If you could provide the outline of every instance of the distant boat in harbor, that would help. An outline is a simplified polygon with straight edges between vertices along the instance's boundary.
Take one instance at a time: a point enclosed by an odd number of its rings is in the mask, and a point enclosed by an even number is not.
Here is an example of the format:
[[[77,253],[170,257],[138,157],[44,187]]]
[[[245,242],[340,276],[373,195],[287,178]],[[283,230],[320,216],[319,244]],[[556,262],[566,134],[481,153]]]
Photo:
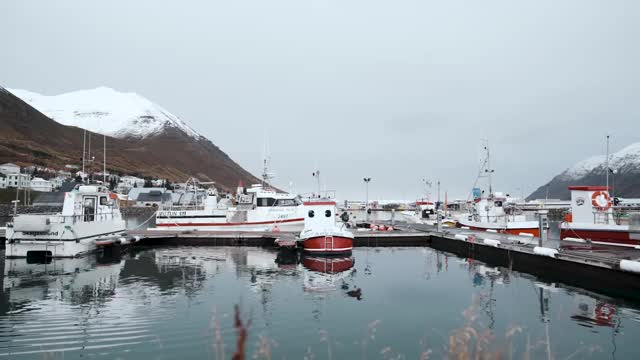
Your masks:
[[[499,192],[493,192],[492,183],[492,175],[494,171],[491,167],[490,151],[487,143],[484,147],[486,155],[478,175],[478,179],[485,176],[488,180],[488,193],[486,193],[479,188],[474,187],[473,192],[473,197],[474,205],[470,210],[470,214],[463,214],[458,216],[458,226],[468,228],[473,230],[492,231],[517,235],[524,233],[538,237],[540,236],[539,225],[539,221],[532,221],[528,220],[521,210],[513,206],[506,208],[507,200],[507,196]]]

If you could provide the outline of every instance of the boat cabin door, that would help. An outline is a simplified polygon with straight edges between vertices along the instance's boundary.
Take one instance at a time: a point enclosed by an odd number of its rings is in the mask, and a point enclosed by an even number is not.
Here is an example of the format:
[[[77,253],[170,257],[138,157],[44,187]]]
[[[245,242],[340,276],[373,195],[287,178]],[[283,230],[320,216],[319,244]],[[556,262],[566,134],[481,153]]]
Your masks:
[[[87,222],[91,222],[95,220],[96,210],[96,206],[97,198],[94,196],[84,196],[83,199],[83,211],[84,221]]]

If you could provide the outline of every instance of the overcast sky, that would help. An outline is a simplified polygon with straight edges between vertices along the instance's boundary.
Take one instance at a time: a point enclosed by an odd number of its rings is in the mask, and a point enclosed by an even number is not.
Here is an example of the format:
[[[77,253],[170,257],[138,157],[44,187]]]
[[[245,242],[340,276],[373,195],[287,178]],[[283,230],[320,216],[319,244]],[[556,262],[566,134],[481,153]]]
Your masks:
[[[580,159],[605,152],[605,133],[613,135],[613,150],[640,140],[640,1],[537,0],[533,1],[322,0],[144,1],[48,1],[4,0],[0,2],[0,21],[3,33],[0,49],[0,86],[25,89],[50,95],[101,86],[142,94],[177,115],[255,174],[260,174],[265,132],[269,139],[273,170],[278,174],[275,183],[286,190],[292,181],[298,193],[314,190],[313,170],[320,169],[324,186],[350,198],[364,197],[363,176],[371,177],[371,198],[415,199],[421,192],[421,179],[439,179],[451,197],[466,197],[478,170],[483,138],[489,139],[493,152],[496,189],[520,194],[522,188],[528,193]]]

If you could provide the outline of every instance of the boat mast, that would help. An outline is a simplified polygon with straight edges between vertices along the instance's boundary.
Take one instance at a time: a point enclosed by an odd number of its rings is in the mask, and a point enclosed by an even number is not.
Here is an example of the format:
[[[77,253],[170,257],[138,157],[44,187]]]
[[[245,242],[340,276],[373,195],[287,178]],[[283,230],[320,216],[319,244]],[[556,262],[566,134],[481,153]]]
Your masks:
[[[494,171],[491,167],[490,151],[489,146],[488,139],[487,141],[486,139],[484,148],[486,151],[486,162],[487,166],[485,169],[485,173],[486,173],[488,177],[489,189],[489,197],[491,197],[493,193],[492,188],[492,174]]]
[[[263,170],[262,177],[262,186],[265,187],[270,184],[269,183],[271,179],[272,180],[274,176],[273,174],[269,172],[270,157],[269,152],[268,139],[266,131],[265,130],[264,145]]]

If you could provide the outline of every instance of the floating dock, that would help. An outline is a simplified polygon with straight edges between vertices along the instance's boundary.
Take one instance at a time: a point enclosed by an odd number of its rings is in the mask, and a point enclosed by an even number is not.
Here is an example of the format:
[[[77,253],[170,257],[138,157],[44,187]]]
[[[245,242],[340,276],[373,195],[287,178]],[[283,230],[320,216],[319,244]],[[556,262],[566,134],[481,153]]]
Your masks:
[[[444,228],[439,233],[434,226],[423,225],[396,225],[396,231],[355,231],[354,247],[364,247],[425,246],[455,254],[464,258],[479,260],[487,263],[538,276],[541,280],[553,283],[563,283],[605,293],[613,296],[640,300],[640,250],[629,248],[618,248],[602,246],[592,246],[587,243],[574,243],[550,239],[540,246],[538,238],[511,235],[454,228]],[[283,232],[218,232],[196,231],[192,232],[157,230],[130,231],[129,235],[141,239],[136,245],[148,246],[161,245],[255,246],[276,247],[276,239],[290,244],[295,241],[296,234]]]

